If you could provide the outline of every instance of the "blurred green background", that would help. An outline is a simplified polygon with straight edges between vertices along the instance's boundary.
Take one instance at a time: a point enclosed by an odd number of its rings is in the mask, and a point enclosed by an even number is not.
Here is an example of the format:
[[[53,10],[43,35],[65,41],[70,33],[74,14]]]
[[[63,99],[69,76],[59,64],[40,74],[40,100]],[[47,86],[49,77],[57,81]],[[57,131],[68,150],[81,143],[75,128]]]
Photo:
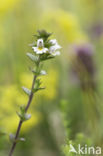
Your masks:
[[[44,76],[42,79],[44,86],[46,86],[46,90],[38,93],[32,101],[32,105],[29,111],[32,115],[32,118],[24,124],[21,130],[21,136],[26,138],[26,142],[19,142],[13,155],[18,156],[37,156],[61,156],[59,155],[72,156],[69,152],[69,145],[70,139],[76,147],[78,143],[98,146],[102,147],[103,141],[103,101],[102,97],[103,91],[103,21],[102,17],[103,13],[103,0],[36,0],[1,0],[0,3],[0,131],[4,131],[8,134],[15,133],[19,119],[16,113],[20,105],[25,105],[28,99],[22,91],[21,86],[25,86],[30,88],[33,76],[29,70],[32,63],[26,56],[26,52],[30,52],[32,50],[28,45],[34,41],[33,33],[34,35],[38,29],[44,29],[49,32],[53,32],[52,39],[56,38],[61,46],[62,46],[61,55],[53,60],[48,61],[43,65],[49,75]],[[73,60],[76,57],[72,56],[72,51],[70,47],[73,44],[82,44],[84,43],[91,43],[94,47],[93,60],[95,65],[96,75],[95,73],[96,88],[98,89],[90,91],[90,89],[85,91],[79,85],[73,81],[71,74],[71,67],[74,63]],[[8,135],[4,136],[0,135],[0,156],[6,156],[11,146]],[[99,117],[96,116],[95,107],[99,110]]]

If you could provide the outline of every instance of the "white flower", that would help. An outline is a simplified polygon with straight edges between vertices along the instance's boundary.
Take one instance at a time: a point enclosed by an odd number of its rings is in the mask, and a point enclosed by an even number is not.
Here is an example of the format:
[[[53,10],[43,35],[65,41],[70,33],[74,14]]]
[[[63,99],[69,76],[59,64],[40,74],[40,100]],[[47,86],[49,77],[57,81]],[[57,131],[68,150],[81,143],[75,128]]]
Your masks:
[[[54,56],[59,55],[60,55],[60,52],[57,50],[61,49],[61,46],[58,44],[56,39],[52,39],[54,40],[50,40],[50,42],[52,45],[49,49],[49,53]]]
[[[38,39],[37,42],[37,47],[32,47],[32,48],[36,54],[42,54],[47,52],[48,50],[49,49],[44,47],[43,39]]]
[[[52,52],[52,54],[53,56],[60,55],[60,51],[56,51]]]
[[[45,70],[41,70],[40,75],[46,75],[47,74]]]
[[[53,39],[49,41],[50,43],[54,45],[57,44],[58,44],[56,39]]]
[[[36,47],[32,47],[35,53],[38,54],[42,54],[47,52],[49,50],[46,48],[42,48]]]

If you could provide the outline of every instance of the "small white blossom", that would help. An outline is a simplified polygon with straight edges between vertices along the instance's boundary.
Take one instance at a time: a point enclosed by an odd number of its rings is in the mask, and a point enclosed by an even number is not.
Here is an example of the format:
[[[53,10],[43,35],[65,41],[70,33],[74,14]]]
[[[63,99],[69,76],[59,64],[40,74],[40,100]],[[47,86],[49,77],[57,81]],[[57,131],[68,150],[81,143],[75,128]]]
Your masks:
[[[47,52],[48,50],[49,49],[44,47],[43,39],[38,39],[37,42],[37,47],[32,47],[32,48],[36,54],[42,54]]]
[[[47,74],[45,70],[41,70],[40,74],[42,75],[46,75]]]
[[[38,54],[42,54],[47,52],[49,50],[46,48],[44,48],[32,47],[35,53]]]
[[[56,52],[52,52],[52,54],[53,56],[60,55],[60,52],[58,51],[54,51]]]
[[[57,44],[58,44],[56,39],[53,39],[49,41],[50,43],[54,45]]]
[[[50,42],[52,45],[49,49],[49,53],[54,56],[59,55],[60,55],[60,52],[57,50],[61,49],[61,46],[58,44],[56,39],[52,39],[54,40],[50,40]]]

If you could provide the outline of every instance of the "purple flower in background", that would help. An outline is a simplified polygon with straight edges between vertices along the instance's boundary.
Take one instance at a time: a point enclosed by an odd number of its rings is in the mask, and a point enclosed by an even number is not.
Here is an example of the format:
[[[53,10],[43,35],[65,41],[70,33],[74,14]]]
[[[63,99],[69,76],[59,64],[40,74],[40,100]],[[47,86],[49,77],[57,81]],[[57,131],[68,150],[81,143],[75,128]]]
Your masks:
[[[72,72],[71,72],[74,77],[75,75],[75,78],[73,79],[77,80],[77,83],[78,81],[80,85],[84,88],[88,88],[88,86],[92,88],[95,88],[95,80],[94,82],[95,76],[95,67],[93,59],[94,49],[92,45],[87,43],[84,44],[74,45],[73,44],[72,49],[73,59],[71,69]]]
[[[85,70],[89,73],[87,74],[93,75],[94,73],[94,68],[93,55],[94,49],[93,51],[93,46],[90,44],[83,44],[79,45],[74,45],[74,50],[76,57],[78,60],[79,61],[80,61],[82,66],[84,66]]]

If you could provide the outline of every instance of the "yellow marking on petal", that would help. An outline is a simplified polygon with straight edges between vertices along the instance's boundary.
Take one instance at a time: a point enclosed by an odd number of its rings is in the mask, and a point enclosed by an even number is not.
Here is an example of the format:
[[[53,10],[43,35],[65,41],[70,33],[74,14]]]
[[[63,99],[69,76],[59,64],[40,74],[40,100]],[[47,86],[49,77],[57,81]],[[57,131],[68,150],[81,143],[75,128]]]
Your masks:
[[[44,48],[38,47],[38,50],[42,50]]]

